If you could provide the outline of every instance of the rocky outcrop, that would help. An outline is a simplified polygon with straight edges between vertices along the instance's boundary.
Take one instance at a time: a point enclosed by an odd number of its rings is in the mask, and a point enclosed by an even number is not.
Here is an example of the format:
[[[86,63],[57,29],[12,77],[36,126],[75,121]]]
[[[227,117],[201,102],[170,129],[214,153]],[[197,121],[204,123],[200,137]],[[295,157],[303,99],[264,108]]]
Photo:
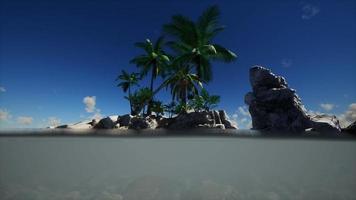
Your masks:
[[[322,114],[320,115],[310,115],[310,118],[312,122],[312,130],[313,130],[324,133],[335,132],[340,132],[341,130],[340,126],[339,121],[336,117],[337,116]]]
[[[234,123],[230,121],[228,116],[224,110],[211,110],[213,111],[192,112],[181,114],[173,118],[158,117],[153,115],[145,117],[133,116],[128,114],[119,116],[111,116],[103,118],[98,121],[94,120],[81,122],[74,124],[62,125],[55,128],[80,129],[113,129],[117,128],[124,129],[133,129],[137,130],[144,129],[154,129],[158,128],[173,129],[184,129],[199,128],[203,127],[208,128],[231,129],[237,129],[237,127]]]
[[[102,119],[92,128],[97,129],[112,129],[117,128],[117,124],[115,120],[114,122],[110,117],[107,117]]]
[[[232,123],[232,122],[229,118],[225,111],[224,110],[220,110],[218,111],[221,122],[221,124],[223,124],[226,129],[236,129],[238,128],[236,124]]]
[[[133,129],[139,130],[140,129],[155,129],[157,126],[157,120],[152,117],[148,117],[144,118],[140,117],[135,117],[131,119],[131,123],[129,124],[128,128]]]
[[[224,128],[233,129],[237,129],[237,128],[229,119],[225,111],[222,110],[218,111],[215,110],[211,111],[206,111],[196,112],[184,113],[180,114],[169,122],[164,128],[173,129],[188,129],[204,127],[207,128],[215,128],[226,129]]]
[[[338,121],[335,116],[319,115],[309,115],[303,105],[295,90],[290,88],[289,87],[284,77],[275,75],[268,69],[258,66],[250,68],[250,83],[252,87],[252,92],[247,93],[245,97],[245,102],[249,107],[249,111],[251,115],[253,129],[271,131],[302,132],[310,128],[318,132],[339,133],[341,129]]]
[[[356,121],[350,124],[350,125],[343,129],[343,131],[353,134],[356,134]]]
[[[124,114],[126,115],[118,116],[117,121],[120,125],[120,126],[124,126],[128,127],[130,125],[132,118],[133,118],[135,117],[129,114]]]

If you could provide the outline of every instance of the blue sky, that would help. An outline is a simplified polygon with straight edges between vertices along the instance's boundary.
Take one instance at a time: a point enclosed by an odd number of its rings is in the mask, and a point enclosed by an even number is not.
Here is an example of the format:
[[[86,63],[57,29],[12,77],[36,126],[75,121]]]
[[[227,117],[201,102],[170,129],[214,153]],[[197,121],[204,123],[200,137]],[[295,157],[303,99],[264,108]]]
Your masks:
[[[213,63],[214,79],[207,87],[211,93],[222,95],[219,107],[224,109],[240,123],[241,127],[247,127],[250,120],[244,106],[244,96],[250,89],[248,78],[248,69],[254,65],[262,65],[285,77],[292,88],[296,89],[307,109],[317,112],[325,112],[343,116],[353,117],[356,97],[356,2],[351,0],[295,1],[276,0],[272,1],[253,0],[249,1],[136,1],[49,1],[1,0],[0,83],[0,128],[27,127],[40,127],[47,126],[49,121],[59,121],[63,123],[80,121],[96,114],[107,115],[128,113],[129,108],[122,91],[115,87],[115,78],[122,69],[134,71],[138,69],[128,61],[142,52],[132,44],[150,38],[154,40],[162,34],[162,25],[170,21],[170,17],[175,14],[183,14],[195,20],[207,6],[218,4],[221,10],[221,23],[227,26],[226,30],[216,37],[216,42],[220,43],[237,53],[238,59],[231,64]],[[89,112],[83,100],[88,96],[95,96],[95,108],[92,98],[89,102]],[[158,97],[164,100],[169,100],[169,92],[162,91]]]

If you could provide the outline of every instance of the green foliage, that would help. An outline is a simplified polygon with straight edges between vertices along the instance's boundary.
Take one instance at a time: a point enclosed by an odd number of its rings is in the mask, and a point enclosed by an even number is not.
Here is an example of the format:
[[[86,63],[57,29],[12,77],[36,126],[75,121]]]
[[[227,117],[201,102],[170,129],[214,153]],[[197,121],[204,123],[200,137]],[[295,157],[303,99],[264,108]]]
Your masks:
[[[186,103],[188,98],[189,94],[193,94],[193,95],[198,93],[198,85],[201,89],[202,87],[202,82],[199,77],[195,74],[191,73],[188,67],[181,68],[177,67],[172,69],[171,72],[171,76],[165,81],[166,87],[166,88],[170,88],[171,93],[172,97],[172,100],[177,100],[183,103]]]
[[[189,103],[192,108],[196,111],[209,111],[217,106],[220,101],[220,96],[216,95],[211,95],[204,89],[202,89],[200,95],[196,95],[191,99]]]
[[[128,92],[128,96],[124,98],[129,100],[132,114],[145,113],[145,107],[147,116],[154,112],[158,115],[162,115],[167,111],[170,117],[174,114],[184,113],[191,109],[198,111],[208,111],[216,107],[220,100],[220,97],[216,95],[210,95],[203,87],[203,83],[208,83],[212,78],[212,61],[233,62],[236,58],[235,53],[213,41],[218,34],[225,28],[219,24],[220,11],[217,6],[212,6],[207,8],[196,21],[194,21],[182,15],[176,15],[172,16],[171,22],[163,26],[163,30],[173,39],[165,44],[164,37],[160,37],[154,42],[148,39],[142,42],[135,43],[135,46],[143,50],[143,54],[133,58],[130,62],[134,64],[140,69],[140,73],[128,73],[124,70],[120,76],[116,79],[121,81],[117,86],[122,88],[123,92]],[[165,105],[160,101],[153,100],[155,95],[163,88],[169,89],[172,96],[172,103]],[[140,79],[150,73],[150,83],[149,87],[142,88],[131,94],[131,87],[137,86]],[[164,79],[160,86],[154,89],[154,82],[159,75]],[[164,49],[164,44],[172,49],[175,54],[174,56],[168,55]],[[177,100],[178,104],[174,103]]]
[[[146,87],[144,88],[142,88],[127,97],[124,98],[128,99],[131,103],[131,108],[133,111],[134,115],[136,115],[140,113],[140,112],[144,112],[144,109],[147,104],[152,98],[152,93],[150,89]]]
[[[173,100],[171,103],[164,105],[164,111],[167,112],[169,117],[172,118],[173,114],[175,114],[176,106],[176,104]]]
[[[131,87],[133,86],[137,86],[139,85],[138,82],[140,80],[139,75],[139,73],[130,73],[130,74],[123,70],[122,69],[122,73],[117,77],[116,81],[121,81],[117,86],[117,87],[121,87],[122,89],[126,94],[127,90],[129,94],[127,95],[130,97],[132,96],[131,91]],[[131,113],[132,114],[136,113],[134,112],[132,103],[131,98],[129,98],[125,97],[129,100]]]
[[[164,71],[170,60],[169,58],[163,50],[164,38],[162,35],[154,44],[148,39],[147,38],[145,42],[141,42],[135,43],[135,46],[140,48],[144,50],[145,54],[137,56],[131,60],[131,63],[133,63],[137,65],[137,67],[141,68],[141,76],[146,76],[150,70],[151,72],[150,90],[154,96],[153,89],[154,81],[157,77],[159,75],[164,76]],[[150,101],[148,105],[147,114],[150,115],[151,113],[152,102]]]
[[[216,35],[221,32],[225,28],[219,24],[219,20],[220,12],[218,6],[210,6],[198,19],[196,23],[184,16],[180,15],[173,16],[170,23],[163,26],[164,31],[175,38],[176,40],[167,43],[177,54],[177,59],[184,63],[192,64],[195,68],[197,74],[200,79],[209,82],[212,78],[211,60],[218,60],[226,62],[230,62],[236,59],[236,54],[220,45],[212,42]]]
[[[117,87],[121,87],[124,92],[127,92],[130,88],[131,87],[136,85],[137,87],[138,85],[138,81],[140,80],[139,75],[139,73],[130,73],[130,74],[124,70],[123,69],[121,73],[116,79],[116,81],[121,81],[117,86]]]
[[[163,101],[159,101],[156,100],[152,101],[152,106],[151,110],[152,109],[151,111],[156,113],[157,116],[162,116],[164,114],[165,108],[162,102]]]
[[[145,42],[139,42],[135,43],[135,46],[140,48],[144,50],[145,54],[140,55],[133,58],[130,62],[137,65],[141,70],[141,74],[142,76],[146,76],[150,70],[151,72],[151,83],[152,85],[154,78],[155,80],[158,75],[160,75],[164,74],[164,70],[165,68],[168,64],[170,60],[168,56],[166,54],[163,49],[164,38],[161,36],[156,42],[154,45],[148,38]],[[151,91],[153,86],[151,85]]]
[[[189,104],[182,102],[179,103],[179,104],[175,106],[174,113],[175,114],[187,113],[187,111],[191,109],[191,106]]]

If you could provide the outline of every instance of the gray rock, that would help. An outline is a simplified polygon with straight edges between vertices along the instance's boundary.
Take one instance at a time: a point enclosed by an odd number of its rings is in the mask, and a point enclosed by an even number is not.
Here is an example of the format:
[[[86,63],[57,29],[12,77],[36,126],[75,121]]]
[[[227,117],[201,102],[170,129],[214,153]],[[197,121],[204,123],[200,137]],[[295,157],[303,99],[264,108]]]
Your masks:
[[[162,117],[158,119],[157,120],[157,124],[158,124],[156,128],[168,128],[170,124],[172,124],[175,120],[175,118],[166,118]]]
[[[221,122],[227,130],[228,129],[236,129],[238,128],[235,124],[231,122],[228,116],[224,110],[220,110],[218,111],[220,118]]]
[[[225,129],[225,125],[223,124],[215,124],[214,128],[223,129]]]
[[[328,133],[337,133],[341,132],[341,130],[339,122],[336,116],[331,116],[323,114],[321,115],[312,115],[310,116],[312,121],[312,130],[315,130],[319,132]]]
[[[193,112],[181,114],[174,118],[169,120],[167,124],[167,121],[164,128],[175,129],[183,129],[202,128],[200,127],[209,128],[220,128],[224,129],[226,128],[231,129],[235,129],[237,128],[229,119],[225,111],[223,110],[213,110],[208,112],[206,111],[197,112]]]
[[[117,126],[116,122],[115,122],[109,117],[107,117],[102,119],[92,128],[97,129],[112,129],[116,128],[116,124]]]
[[[63,128],[68,128],[68,125],[60,125],[54,128],[60,129]]]
[[[343,129],[343,131],[345,131],[349,133],[356,134],[356,121],[350,124],[350,125]]]
[[[180,114],[176,117],[173,123],[169,124],[168,128],[173,129],[187,129],[201,127],[201,126],[208,127],[212,127],[214,124],[214,119],[210,113],[205,111],[201,111],[203,112],[192,112],[188,113]]]
[[[132,129],[137,129],[135,130],[144,129],[155,129],[157,126],[158,125],[156,120],[154,118],[148,117],[144,118],[140,117],[134,117],[131,119],[131,123],[129,124],[129,128]]]
[[[98,122],[95,120],[97,119],[92,119],[92,121],[87,124],[91,125],[93,128]]]
[[[212,116],[212,117],[214,120],[214,124],[222,124],[222,123],[219,112],[220,111],[214,110],[210,112]]]
[[[134,116],[133,116],[129,114],[124,114],[126,115],[118,116],[117,122],[121,125],[119,126],[126,126],[128,127],[130,125],[131,121]]]
[[[246,94],[245,98],[245,102],[249,107],[249,111],[251,115],[253,129],[271,131],[302,132],[309,128],[321,132],[329,132],[340,133],[340,126],[336,117],[323,115],[321,116],[310,116],[308,114],[295,90],[288,87],[286,80],[282,77],[274,74],[268,69],[258,66],[250,68],[250,81],[253,91]]]

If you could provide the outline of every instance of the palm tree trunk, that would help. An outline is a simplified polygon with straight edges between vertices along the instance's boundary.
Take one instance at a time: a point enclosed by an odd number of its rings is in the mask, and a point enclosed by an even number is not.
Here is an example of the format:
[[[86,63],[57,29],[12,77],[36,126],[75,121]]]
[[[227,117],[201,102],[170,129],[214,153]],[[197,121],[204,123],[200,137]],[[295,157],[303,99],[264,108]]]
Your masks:
[[[131,89],[129,85],[128,92],[129,97],[130,111],[131,115],[134,115],[132,107],[131,93]]]
[[[153,63],[154,65],[152,69],[151,79],[150,84],[150,89],[153,95],[153,89],[154,79],[154,75],[157,67],[155,62]],[[147,106],[147,110],[146,115],[148,116],[152,114],[151,108],[152,106],[152,97]]]
[[[182,102],[184,106],[184,113],[187,113],[186,107],[187,109],[187,85],[185,85],[182,93]]]

